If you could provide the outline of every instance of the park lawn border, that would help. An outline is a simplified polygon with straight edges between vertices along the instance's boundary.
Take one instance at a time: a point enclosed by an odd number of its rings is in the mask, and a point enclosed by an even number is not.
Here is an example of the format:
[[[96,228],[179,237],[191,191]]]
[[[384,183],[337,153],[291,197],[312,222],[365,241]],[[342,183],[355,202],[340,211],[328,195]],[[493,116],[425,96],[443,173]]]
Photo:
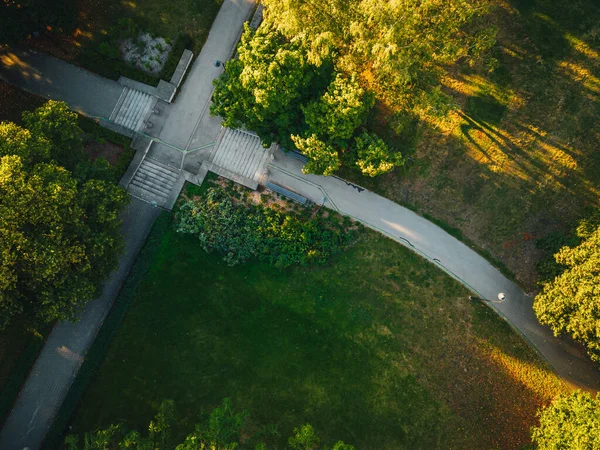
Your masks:
[[[155,221],[145,242],[133,265],[117,298],[96,337],[87,353],[79,370],[41,446],[42,450],[52,450],[60,448],[65,432],[72,417],[78,406],[83,393],[92,380],[98,368],[104,359],[113,338],[122,321],[126,315],[140,283],[143,279],[158,249],[162,236],[171,225],[172,214],[164,211]]]
[[[517,278],[513,271],[500,260],[493,255],[492,252],[481,247],[463,234],[462,230],[449,224],[443,220],[425,212],[421,212],[417,205],[389,198],[384,191],[384,189],[380,188],[376,185],[372,185],[369,187],[362,187],[395,203],[410,210],[441,228],[449,234],[466,245],[488,261],[494,267],[498,270],[507,278],[518,286],[524,291],[528,290]],[[357,185],[365,181],[365,177],[356,174],[352,167],[347,167],[342,171],[343,177],[338,175],[331,175],[335,178],[350,182]]]

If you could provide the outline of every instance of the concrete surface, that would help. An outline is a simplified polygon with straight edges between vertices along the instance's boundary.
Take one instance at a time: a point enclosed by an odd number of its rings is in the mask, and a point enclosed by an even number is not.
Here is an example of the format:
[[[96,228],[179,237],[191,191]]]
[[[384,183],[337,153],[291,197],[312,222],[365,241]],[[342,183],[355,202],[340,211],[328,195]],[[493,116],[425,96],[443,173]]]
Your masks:
[[[119,99],[124,87],[115,81],[109,80],[50,56],[40,53],[5,48],[0,50],[0,78],[25,90],[47,98],[66,102],[70,108],[90,116],[109,117]]]
[[[206,123],[202,121],[203,116],[209,115],[208,106],[213,90],[212,80],[222,74],[223,66],[215,67],[214,61],[226,61],[230,57],[242,32],[242,25],[249,17],[253,10],[254,2],[249,0],[226,0],[221,7],[200,54],[189,71],[186,81],[182,86],[176,101],[169,109],[167,120],[159,136],[162,141],[181,149],[193,148],[190,144],[198,132],[206,137],[207,142],[196,141],[194,146],[198,147],[215,139],[220,129],[213,127],[215,120],[207,118]],[[203,129],[200,133],[197,128]]]

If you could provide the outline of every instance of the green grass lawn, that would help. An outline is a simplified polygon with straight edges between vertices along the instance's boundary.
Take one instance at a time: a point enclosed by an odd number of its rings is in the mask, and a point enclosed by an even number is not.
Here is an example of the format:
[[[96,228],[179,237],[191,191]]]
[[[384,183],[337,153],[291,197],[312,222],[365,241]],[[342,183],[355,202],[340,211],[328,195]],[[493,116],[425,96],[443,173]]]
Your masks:
[[[88,431],[121,421],[130,427],[145,428],[163,398],[173,398],[183,419],[177,432],[180,437],[190,431],[202,412],[212,408],[229,396],[236,407],[249,409],[253,418],[249,426],[255,430],[269,423],[277,424],[282,436],[290,435],[293,427],[310,421],[326,445],[341,439],[359,449],[444,448],[516,448],[528,442],[529,427],[535,423],[535,410],[564,389],[561,383],[514,332],[484,305],[469,303],[466,290],[435,267],[399,245],[371,231],[364,231],[353,246],[324,266],[282,270],[256,262],[228,268],[218,254],[206,254],[194,237],[178,234],[163,221],[172,221],[170,214],[161,217],[133,271],[135,280],[129,281],[118,302],[133,302],[74,416],[74,432]],[[148,266],[143,277],[136,268]]]
[[[582,0],[572,3],[556,0],[490,0],[495,7],[490,21],[498,28],[497,45],[493,52],[501,65],[493,73],[452,67],[443,81],[444,87],[456,100],[461,108],[445,122],[423,120],[419,129],[420,139],[416,143],[414,129],[400,136],[394,135],[391,111],[381,108],[371,121],[371,126],[391,140],[411,158],[405,167],[375,179],[363,178],[356,174],[343,174],[397,202],[410,205],[421,213],[430,215],[459,230],[466,240],[487,251],[509,268],[528,289],[533,290],[537,284],[536,263],[543,255],[536,247],[536,242],[550,233],[565,233],[591,208],[600,208],[600,153],[597,149],[600,130],[600,3],[594,0]]]

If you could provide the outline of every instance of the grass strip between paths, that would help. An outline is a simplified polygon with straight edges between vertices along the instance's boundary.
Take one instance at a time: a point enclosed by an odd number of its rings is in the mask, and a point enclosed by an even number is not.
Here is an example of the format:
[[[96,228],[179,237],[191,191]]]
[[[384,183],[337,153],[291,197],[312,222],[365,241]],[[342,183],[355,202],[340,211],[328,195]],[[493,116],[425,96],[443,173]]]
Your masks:
[[[126,314],[139,286],[152,262],[163,234],[171,227],[171,214],[164,212],[155,222],[142,249],[139,254],[125,282],[119,295],[87,354],[73,383],[45,438],[42,448],[48,450],[59,448],[69,421],[78,405],[83,393],[103,360],[109,347],[110,343]]]

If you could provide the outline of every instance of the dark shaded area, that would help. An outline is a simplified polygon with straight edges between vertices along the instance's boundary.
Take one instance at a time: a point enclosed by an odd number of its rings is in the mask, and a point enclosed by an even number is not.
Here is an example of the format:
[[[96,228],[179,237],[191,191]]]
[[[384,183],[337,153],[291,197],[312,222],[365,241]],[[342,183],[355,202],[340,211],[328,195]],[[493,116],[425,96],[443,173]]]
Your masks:
[[[12,44],[30,35],[53,31],[59,33],[71,34],[77,25],[77,0],[6,0],[0,7],[0,44]]]
[[[506,106],[502,104],[495,98],[491,95],[487,94],[481,94],[479,95],[468,97],[464,110],[467,115],[471,116],[475,120],[489,123],[495,125],[499,124],[503,118],[506,110]]]

